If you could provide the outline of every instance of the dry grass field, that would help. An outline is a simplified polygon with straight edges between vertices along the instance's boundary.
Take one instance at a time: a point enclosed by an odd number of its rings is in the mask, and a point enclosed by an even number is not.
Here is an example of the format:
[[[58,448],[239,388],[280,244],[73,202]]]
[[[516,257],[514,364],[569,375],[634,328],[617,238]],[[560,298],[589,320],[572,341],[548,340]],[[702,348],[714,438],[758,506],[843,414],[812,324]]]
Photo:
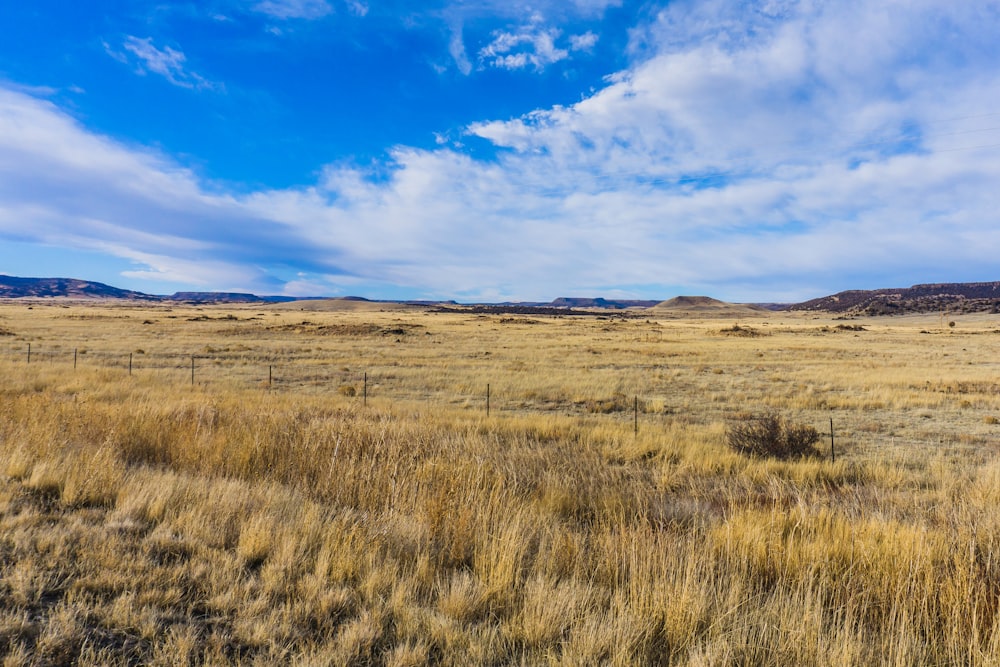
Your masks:
[[[0,303],[0,651],[5,665],[634,665],[996,665],[1000,660],[1000,316],[916,317],[842,321],[799,315],[730,319],[503,316],[309,306],[175,306],[25,302]],[[821,431],[824,458],[784,461],[743,457],[726,447],[726,426],[767,410]],[[837,460],[828,459],[830,419],[835,429]]]

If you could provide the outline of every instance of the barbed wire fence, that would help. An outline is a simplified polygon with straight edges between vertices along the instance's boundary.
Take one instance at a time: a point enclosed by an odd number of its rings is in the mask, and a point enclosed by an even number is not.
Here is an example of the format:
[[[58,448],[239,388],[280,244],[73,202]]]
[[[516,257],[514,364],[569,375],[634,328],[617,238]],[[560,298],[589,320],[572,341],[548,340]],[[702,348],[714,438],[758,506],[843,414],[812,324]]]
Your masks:
[[[468,391],[420,389],[408,389],[405,378],[390,370],[380,373],[355,362],[348,366],[346,359],[320,358],[308,351],[282,350],[280,358],[257,351],[227,351],[206,346],[193,353],[136,350],[128,352],[84,346],[57,346],[18,342],[0,345],[0,357],[29,372],[45,370],[69,374],[96,371],[120,372],[122,378],[152,378],[161,383],[178,387],[193,386],[208,390],[240,387],[315,394],[337,394],[344,397],[356,397],[364,406],[371,399],[410,401],[424,400],[481,409],[486,416],[514,407],[510,404],[505,405],[503,392],[498,392],[496,382],[489,379],[467,386]],[[580,412],[612,414],[627,413],[629,424],[638,434],[640,414],[645,414],[646,402],[638,397],[619,395],[612,401],[605,397],[586,402],[569,403],[565,408],[579,408]],[[517,401],[517,409],[524,409],[523,402]]]
[[[357,363],[347,366],[345,359],[319,358],[309,350],[282,350],[280,356],[253,350],[227,350],[205,346],[192,353],[136,350],[127,352],[82,345],[49,345],[19,341],[0,344],[0,357],[28,372],[56,370],[66,374],[100,371],[120,373],[121,378],[151,378],[162,384],[199,388],[203,390],[240,388],[353,398],[366,407],[370,399],[394,402],[420,402],[449,405],[480,411],[487,417],[505,413],[552,412],[552,407],[534,410],[522,400],[508,400],[491,377],[467,386],[467,391],[449,391],[408,388],[405,379],[390,370],[380,373]],[[570,414],[604,415],[637,436],[644,428],[655,429],[678,415],[672,410],[650,410],[649,400],[637,394],[618,394],[585,401],[561,402],[558,410]],[[852,415],[840,413],[835,427],[832,417],[823,416],[819,431],[830,438],[829,454],[837,459],[852,442]],[[893,437],[878,447],[888,449],[928,450],[943,446],[942,442],[931,442]],[[949,443],[953,449],[961,443]],[[836,436],[836,452],[832,445]]]

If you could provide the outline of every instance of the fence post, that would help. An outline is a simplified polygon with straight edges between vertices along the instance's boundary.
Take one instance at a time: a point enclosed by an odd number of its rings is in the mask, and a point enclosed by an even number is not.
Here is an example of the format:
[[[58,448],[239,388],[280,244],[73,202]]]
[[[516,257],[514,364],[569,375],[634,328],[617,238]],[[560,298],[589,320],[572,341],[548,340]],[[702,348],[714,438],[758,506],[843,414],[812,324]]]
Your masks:
[[[31,358],[31,345],[32,344],[28,343],[27,350],[27,363],[30,364]]]
[[[490,413],[490,385],[488,382],[487,386],[486,397],[486,416],[489,417]]]
[[[637,436],[638,432],[638,399],[637,394],[634,398],[634,435]]]
[[[831,462],[835,463],[834,433],[833,420],[831,416],[830,421],[830,432],[831,454]]]
[[[133,362],[133,353],[130,353],[129,358],[129,376],[133,375],[132,374]]]
[[[273,371],[272,373],[273,366],[269,365],[268,386],[270,387],[272,386],[273,378]]]
[[[74,350],[74,362],[73,367],[75,371],[77,367],[77,362],[78,350],[76,347]]]
[[[195,382],[195,357],[193,354],[191,357],[191,385],[194,386]]]
[[[367,391],[368,383],[367,372],[364,373],[363,392],[363,406],[366,407],[367,405]]]

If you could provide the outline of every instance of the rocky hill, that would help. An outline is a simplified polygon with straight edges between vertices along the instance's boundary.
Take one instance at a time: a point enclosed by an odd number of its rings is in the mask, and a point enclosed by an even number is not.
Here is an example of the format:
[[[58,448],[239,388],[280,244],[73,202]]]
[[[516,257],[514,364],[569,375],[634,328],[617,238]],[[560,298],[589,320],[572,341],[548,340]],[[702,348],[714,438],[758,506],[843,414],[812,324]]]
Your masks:
[[[0,275],[0,298],[51,297],[85,298],[90,299],[103,298],[141,300],[156,300],[160,298],[138,292],[112,287],[102,283],[68,278],[25,278]]]
[[[1000,282],[978,282],[974,283],[954,283],[920,284],[907,288],[895,288],[871,290],[850,290],[788,306],[787,310],[818,311],[862,315],[890,315],[944,311],[957,313],[974,312],[987,312],[1000,313]]]

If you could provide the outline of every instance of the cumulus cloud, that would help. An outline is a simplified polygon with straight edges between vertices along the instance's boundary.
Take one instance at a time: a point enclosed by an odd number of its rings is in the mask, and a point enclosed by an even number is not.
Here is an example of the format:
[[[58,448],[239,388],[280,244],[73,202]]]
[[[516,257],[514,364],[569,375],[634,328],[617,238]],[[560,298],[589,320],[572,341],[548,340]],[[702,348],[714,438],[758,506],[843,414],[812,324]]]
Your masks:
[[[552,64],[568,57],[569,53],[566,49],[556,47],[555,42],[561,33],[558,29],[538,27],[537,22],[524,26],[516,32],[495,31],[493,41],[479,51],[479,57],[481,61],[491,66],[504,69],[521,69],[530,65],[539,72]]]
[[[536,71],[542,71],[550,65],[569,58],[571,51],[590,51],[600,39],[593,31],[571,35],[566,39],[562,39],[562,30],[548,25],[541,14],[536,13],[531,16],[529,21],[514,31],[497,30],[492,33],[492,41],[480,49],[478,55],[480,62],[491,67],[512,70],[523,69],[530,66]]]
[[[771,2],[750,17],[744,2],[673,2],[635,35],[649,56],[609,80],[606,87],[574,105],[536,111],[521,118],[474,123],[468,141],[486,141],[500,149],[491,160],[478,159],[449,143],[428,151],[399,146],[375,172],[349,165],[330,165],[317,182],[297,188],[234,194],[207,183],[168,158],[91,133],[52,103],[20,91],[0,91],[0,236],[97,249],[138,262],[137,273],[251,290],[278,280],[277,266],[294,266],[306,275],[285,280],[289,285],[406,285],[434,297],[542,299],[569,293],[622,292],[667,297],[681,289],[732,299],[798,299],[850,286],[903,285],[924,280],[994,279],[999,240],[1000,75],[995,66],[1000,18],[983,3],[952,5],[916,0],[885,9],[868,2]]]
[[[187,69],[186,65],[187,59],[184,53],[169,46],[158,48],[153,44],[152,38],[141,38],[133,36],[127,36],[120,51],[113,49],[108,43],[104,44],[106,52],[118,61],[135,66],[137,73],[144,75],[150,72],[162,76],[173,85],[189,89],[202,88],[212,88],[217,87],[197,73]]]
[[[538,72],[553,64],[567,59],[572,52],[589,51],[598,42],[598,36],[590,30],[561,39],[565,31],[583,21],[599,20],[608,7],[621,5],[620,0],[578,0],[570,3],[551,0],[530,3],[481,0],[477,2],[453,2],[446,5],[441,14],[446,17],[451,28],[450,52],[460,71],[468,75],[472,70],[466,51],[462,27],[468,22],[486,18],[508,20],[513,27],[492,31],[489,41],[475,50],[480,66],[514,70],[530,68]]]

